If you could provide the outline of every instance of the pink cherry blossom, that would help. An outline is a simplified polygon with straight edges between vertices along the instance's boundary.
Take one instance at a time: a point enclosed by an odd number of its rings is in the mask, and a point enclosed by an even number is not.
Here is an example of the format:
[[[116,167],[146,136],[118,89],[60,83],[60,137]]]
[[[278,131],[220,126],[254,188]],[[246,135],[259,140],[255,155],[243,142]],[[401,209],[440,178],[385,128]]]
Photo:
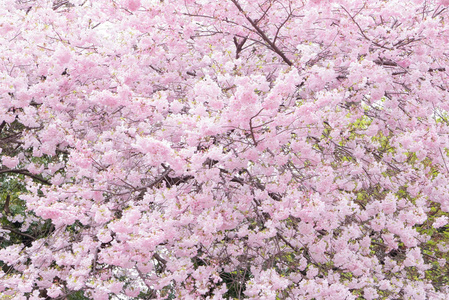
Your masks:
[[[14,168],[18,165],[19,161],[18,157],[14,157],[2,156],[2,164],[8,168]]]
[[[447,216],[443,216],[436,218],[433,224],[434,229],[435,228],[439,228],[447,224],[448,224],[449,220]]]
[[[141,1],[139,0],[125,0],[124,3],[127,8],[132,11],[135,11],[139,9],[141,5]]]
[[[76,292],[93,299],[152,297],[190,299],[252,298],[257,299],[375,299],[380,298],[445,299],[449,288],[440,275],[447,273],[449,192],[448,49],[449,37],[447,1],[325,1],[199,0],[177,1],[123,0],[17,1],[0,1],[0,106],[1,248],[0,296],[8,299],[68,298]]]

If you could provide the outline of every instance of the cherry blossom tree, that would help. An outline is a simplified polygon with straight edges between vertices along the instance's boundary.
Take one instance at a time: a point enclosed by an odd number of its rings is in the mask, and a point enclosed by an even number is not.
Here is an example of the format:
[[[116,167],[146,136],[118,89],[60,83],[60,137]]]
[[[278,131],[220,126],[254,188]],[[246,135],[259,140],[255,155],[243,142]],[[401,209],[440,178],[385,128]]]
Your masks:
[[[301,0],[27,0],[3,0],[0,4],[0,183],[1,207],[0,294],[3,299],[140,299],[445,299],[449,293],[448,265],[449,237],[449,93],[449,27],[448,1],[416,0]]]

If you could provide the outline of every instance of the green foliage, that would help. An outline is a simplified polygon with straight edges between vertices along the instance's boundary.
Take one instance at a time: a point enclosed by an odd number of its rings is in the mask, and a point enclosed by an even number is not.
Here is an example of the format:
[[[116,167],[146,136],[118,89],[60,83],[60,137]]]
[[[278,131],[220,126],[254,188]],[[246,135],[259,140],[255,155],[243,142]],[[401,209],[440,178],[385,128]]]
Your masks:
[[[221,272],[220,277],[226,285],[228,290],[223,296],[227,299],[240,299],[244,298],[243,293],[246,289],[246,284],[252,277],[249,267],[245,269],[240,269],[230,272]]]
[[[25,203],[19,197],[21,194],[27,192],[23,183],[23,175],[13,175],[8,176],[5,174],[0,174],[0,201],[1,215],[0,222],[3,228],[7,229],[11,228],[12,229],[8,239],[2,239],[0,243],[1,247],[3,248],[13,244],[30,242],[30,238],[16,233],[15,231],[21,226],[21,222],[13,221],[14,217],[20,216],[25,217],[26,213]],[[19,218],[19,220],[23,218]]]
[[[85,296],[83,291],[77,291],[67,296],[67,300],[86,300],[91,299]]]
[[[414,227],[422,236],[428,236],[428,241],[422,246],[425,262],[432,267],[425,272],[425,278],[431,281],[433,286],[438,290],[449,284],[449,277],[446,275],[449,274],[449,265],[447,264],[441,266],[438,261],[438,259],[444,259],[449,262],[449,253],[440,250],[449,244],[449,225],[444,226],[437,229],[432,226],[436,218],[443,216],[449,216],[448,212],[443,212],[440,208],[440,204],[436,203],[433,203],[427,220],[422,224]]]
[[[0,243],[1,247],[5,247],[14,244],[23,244],[29,247],[34,240],[47,236],[53,229],[50,221],[41,220],[28,211],[27,210],[24,201],[20,199],[20,195],[27,193],[24,183],[24,175],[9,175],[1,174],[0,177],[0,203],[1,211],[2,215],[0,219],[0,222],[3,228],[12,231],[9,235],[9,239],[3,239]],[[29,223],[25,231],[21,230],[22,225],[24,225],[30,217],[34,220]]]

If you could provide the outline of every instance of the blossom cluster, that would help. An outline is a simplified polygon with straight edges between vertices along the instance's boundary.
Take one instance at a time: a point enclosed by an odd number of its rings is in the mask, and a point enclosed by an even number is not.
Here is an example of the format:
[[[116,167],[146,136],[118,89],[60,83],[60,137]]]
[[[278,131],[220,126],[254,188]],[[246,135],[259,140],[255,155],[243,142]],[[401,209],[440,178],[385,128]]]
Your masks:
[[[446,299],[448,293],[449,209],[449,20],[448,1],[426,0],[319,1],[309,0],[163,0],[55,0],[5,0],[0,3],[0,180],[1,204],[0,296],[5,299],[63,299],[82,295],[90,299],[241,299]]]

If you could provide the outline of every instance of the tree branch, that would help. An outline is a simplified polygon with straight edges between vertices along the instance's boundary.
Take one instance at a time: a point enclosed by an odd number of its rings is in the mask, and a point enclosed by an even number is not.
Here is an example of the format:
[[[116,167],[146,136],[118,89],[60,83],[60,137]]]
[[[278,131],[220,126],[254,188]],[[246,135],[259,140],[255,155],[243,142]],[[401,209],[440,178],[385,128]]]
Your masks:
[[[52,185],[50,182],[38,176],[33,174],[27,170],[25,169],[2,169],[1,171],[0,169],[0,174],[6,173],[10,173],[21,174],[32,178],[46,185]]]
[[[271,41],[261,28],[258,26],[256,21],[251,19],[246,13],[240,5],[237,0],[231,0],[237,8],[244,16],[250,23],[257,32],[261,37],[268,45],[270,49],[280,56],[287,65],[292,66],[293,66],[293,64],[285,55],[275,44],[275,43]]]
[[[2,228],[10,231],[16,234],[20,235],[25,236],[33,240],[33,241],[36,240],[36,237],[33,236],[26,233],[24,233],[9,226],[2,226]]]

